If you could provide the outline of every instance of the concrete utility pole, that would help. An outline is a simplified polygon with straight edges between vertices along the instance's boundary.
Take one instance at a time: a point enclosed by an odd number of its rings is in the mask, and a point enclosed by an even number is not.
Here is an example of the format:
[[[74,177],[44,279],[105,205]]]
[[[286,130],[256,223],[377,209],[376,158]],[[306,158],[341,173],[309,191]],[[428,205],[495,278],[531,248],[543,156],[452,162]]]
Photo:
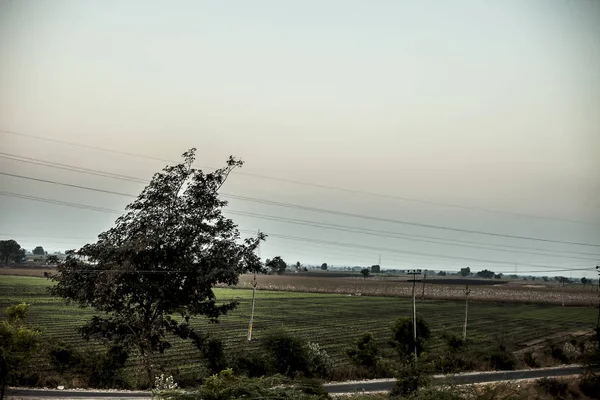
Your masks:
[[[415,270],[409,270],[408,273],[409,275],[413,275],[413,287],[412,291],[413,301],[413,334],[414,348],[414,352],[415,364],[417,361],[417,329],[416,306],[416,294],[415,290],[416,286],[416,275],[421,275],[421,269]]]
[[[467,284],[464,291],[466,299],[465,308],[465,320],[463,330],[463,342],[466,342],[467,333],[468,313],[468,297],[471,291],[469,289]]]
[[[600,294],[599,295],[598,315],[596,329],[597,343],[600,348]],[[600,292],[600,266],[596,266],[596,268],[598,275],[598,286],[599,294]]]
[[[251,309],[251,313],[247,338],[248,342],[252,341],[252,336],[253,320],[255,305],[255,298],[257,283],[256,274],[255,272],[253,279],[252,285],[253,287],[252,302]],[[257,247],[257,255],[260,260],[260,241]],[[260,238],[260,231],[258,231],[258,235]]]

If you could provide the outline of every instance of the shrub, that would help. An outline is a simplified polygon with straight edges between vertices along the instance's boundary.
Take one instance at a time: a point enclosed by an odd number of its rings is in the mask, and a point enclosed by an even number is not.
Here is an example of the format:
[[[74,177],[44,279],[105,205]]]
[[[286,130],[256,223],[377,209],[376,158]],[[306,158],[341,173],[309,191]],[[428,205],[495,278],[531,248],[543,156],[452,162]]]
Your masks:
[[[221,339],[213,338],[209,338],[203,347],[202,351],[205,358],[207,362],[209,370],[214,374],[219,372],[227,368],[227,358],[225,352],[224,345]]]
[[[600,375],[589,373],[585,373],[587,374],[582,375],[579,382],[579,390],[585,395],[591,398],[596,399],[600,399]]]
[[[525,364],[529,367],[534,368],[538,368],[539,366],[538,362],[536,361],[534,356],[533,353],[528,351],[523,354],[523,360]]]
[[[267,333],[261,344],[261,346],[267,355],[268,366],[273,372],[290,376],[294,376],[301,374],[311,377],[311,371],[309,357],[309,351],[307,343],[303,339],[283,330],[274,330]]]
[[[373,368],[377,365],[379,357],[379,351],[373,333],[369,332],[364,332],[356,341],[356,347],[347,350],[347,354],[350,358],[353,364],[364,367]]]
[[[196,392],[167,391],[155,393],[156,397],[160,399],[183,400],[199,399],[206,400],[223,400],[252,399],[275,400],[320,400],[329,398],[320,384],[316,381],[304,382],[294,385],[280,375],[270,377],[252,378],[234,375],[230,368],[206,379],[203,385]]]
[[[417,355],[420,355],[423,351],[427,342],[430,337],[430,329],[427,323],[421,317],[417,317],[416,325],[417,337],[416,343],[415,344],[413,329],[413,322],[412,318],[405,317],[397,320],[392,327],[393,339],[395,342],[397,350],[401,357],[408,358],[414,354],[415,345],[416,345]]]
[[[328,353],[323,349],[316,343],[309,342],[305,345],[305,349],[307,361],[307,368],[310,376],[325,377],[330,375],[333,367],[333,363]]]
[[[567,395],[568,389],[568,384],[560,381],[554,378],[543,378],[537,381],[537,385],[543,392],[552,396],[555,398],[562,398]]]
[[[517,363],[515,357],[502,346],[498,346],[500,347],[494,349],[489,353],[487,357],[490,367],[495,370],[514,370]]]
[[[391,398],[409,396],[415,394],[419,389],[428,385],[430,381],[429,377],[422,368],[418,367],[415,363],[409,363],[402,366],[398,373],[397,380],[391,392]]]

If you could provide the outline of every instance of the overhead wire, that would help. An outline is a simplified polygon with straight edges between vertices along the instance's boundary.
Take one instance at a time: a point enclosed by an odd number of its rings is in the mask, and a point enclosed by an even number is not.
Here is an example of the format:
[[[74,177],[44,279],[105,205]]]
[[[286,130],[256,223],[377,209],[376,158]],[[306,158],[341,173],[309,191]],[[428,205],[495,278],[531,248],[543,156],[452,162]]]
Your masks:
[[[221,193],[220,196],[227,198],[264,204],[307,211],[323,213],[327,214],[375,221],[442,230],[474,234],[499,237],[515,239],[536,241],[550,243],[564,244],[591,247],[600,247],[600,244],[580,242],[565,241],[534,237],[523,236],[459,228],[430,224],[426,224],[387,218],[378,217],[346,212],[332,210],[289,203],[280,202],[257,198]],[[66,183],[14,174],[4,172],[0,172],[1,175],[22,179],[91,191],[134,198],[137,197],[131,194]]]
[[[0,158],[3,158],[30,163],[43,166],[62,169],[70,171],[122,180],[146,184],[150,182],[150,181],[139,178],[118,174],[74,166],[65,164],[57,163],[20,156],[13,156],[23,158],[24,160],[18,159],[7,153],[0,152]],[[479,244],[488,245],[512,249],[535,250],[559,253],[569,253],[581,255],[587,255],[600,256],[600,254],[593,253],[573,252],[563,250],[531,248],[521,246],[509,245],[504,245],[473,241],[454,239],[427,236],[423,235],[406,235],[409,236],[430,239],[449,241],[460,243]],[[121,192],[117,194],[130,196]],[[378,233],[391,233],[389,232],[381,231]],[[394,234],[398,233],[392,232]]]
[[[274,177],[251,173],[237,170],[232,173],[241,175],[287,183],[343,192],[370,196],[408,202],[412,202],[437,206],[481,212],[520,217],[590,225],[600,225],[586,221],[573,220],[569,219],[534,215],[528,214],[503,211],[477,207],[460,205],[399,196],[354,189],[338,187],[330,185],[319,184],[295,180]],[[2,133],[67,145],[110,153],[139,158],[170,163],[179,163],[177,161],[134,153],[94,146],[68,141],[50,138],[8,130],[0,129]],[[218,168],[200,165],[201,168],[216,170]]]

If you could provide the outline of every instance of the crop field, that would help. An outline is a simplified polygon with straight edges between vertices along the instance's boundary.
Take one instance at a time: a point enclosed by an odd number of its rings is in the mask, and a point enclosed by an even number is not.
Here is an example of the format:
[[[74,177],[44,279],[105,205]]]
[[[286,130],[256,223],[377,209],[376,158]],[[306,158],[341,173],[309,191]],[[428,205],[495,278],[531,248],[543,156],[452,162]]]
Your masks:
[[[391,336],[390,326],[396,318],[411,315],[412,301],[408,298],[376,296],[351,296],[340,294],[274,291],[262,290],[257,292],[253,337],[258,340],[266,330],[276,327],[282,327],[324,347],[338,365],[346,362],[345,351],[363,331],[372,331],[383,346]],[[552,335],[588,331],[595,325],[597,312],[593,307],[563,307],[545,304],[530,304],[472,301],[469,307],[469,337],[482,342],[493,342],[500,340],[513,350],[522,349],[529,343]],[[28,322],[40,328],[50,341],[62,341],[79,346],[89,346],[77,335],[76,328],[93,315],[93,310],[66,305],[59,299],[49,296],[46,289],[50,283],[44,278],[2,275],[0,279],[0,306],[2,310],[9,305],[24,302],[31,304]],[[257,344],[247,344],[246,338],[250,313],[251,290],[217,288],[216,293],[219,299],[226,300],[234,299],[239,301],[238,308],[223,318],[219,324],[209,324],[199,318],[196,325],[223,339],[230,352],[245,351]],[[464,301],[425,300],[417,303],[418,313],[428,321],[435,337],[431,345],[432,352],[440,345],[439,334],[445,331],[461,333],[464,319]],[[163,356],[162,364],[182,371],[195,371],[200,363],[200,356],[189,343],[176,341],[173,348],[168,350]]]
[[[416,283],[416,297],[434,300],[455,300],[464,299],[464,293],[465,283],[469,283],[470,299],[478,301],[535,303],[540,304],[570,305],[587,306],[598,306],[598,285],[567,284],[563,289],[558,283],[535,281],[503,281],[472,279],[457,279],[452,277],[440,279],[420,281]],[[258,287],[272,290],[293,291],[314,293],[359,294],[363,296],[412,297],[413,283],[407,281],[407,277],[384,278],[376,277],[365,279],[361,277],[327,277],[326,273],[321,276],[290,275],[261,275],[257,276]],[[243,275],[240,280],[238,287],[245,288],[251,288],[252,277],[248,275]]]

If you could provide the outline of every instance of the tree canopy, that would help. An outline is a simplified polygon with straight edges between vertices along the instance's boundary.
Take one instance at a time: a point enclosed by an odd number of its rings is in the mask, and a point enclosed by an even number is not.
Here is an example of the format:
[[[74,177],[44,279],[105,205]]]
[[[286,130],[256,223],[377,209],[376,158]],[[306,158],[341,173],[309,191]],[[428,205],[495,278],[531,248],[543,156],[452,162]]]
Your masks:
[[[32,252],[35,255],[44,255],[45,253],[45,251],[43,247],[41,246],[36,246]]]
[[[93,307],[99,312],[80,329],[85,338],[98,338],[125,346],[126,348],[137,347],[145,361],[149,379],[152,379],[152,355],[171,347],[168,334],[191,340],[200,349],[206,341],[206,335],[191,327],[190,318],[199,314],[216,323],[220,316],[237,307],[235,301],[218,303],[212,288],[218,284],[235,285],[241,273],[262,271],[255,249],[266,236],[262,234],[242,240],[234,222],[223,216],[222,211],[228,202],[219,199],[218,192],[233,169],[242,166],[242,162],[230,157],[225,167],[208,174],[193,167],[195,148],[183,154],[184,161],[178,165],[168,166],[154,175],[151,181],[134,202],[126,207],[126,214],[117,219],[114,227],[100,234],[96,243],[87,244],[78,250],[69,251],[66,260],[57,267],[57,273],[49,277],[57,283],[49,289],[53,294],[80,305]],[[182,318],[175,320],[171,314],[177,314]]]
[[[287,267],[287,266],[286,262],[279,256],[277,256],[272,259],[267,259],[265,263],[265,265],[272,273],[279,274],[279,275],[284,274]]]
[[[328,269],[328,265],[327,263],[323,263],[321,266],[322,271],[323,270],[327,270]]]
[[[12,239],[8,240],[0,240],[0,262],[6,264],[14,262],[19,263],[22,261],[25,256],[25,249],[22,249],[20,245],[15,240]]]
[[[459,273],[460,273],[461,276],[466,277],[470,275],[471,273],[471,271],[470,267],[465,267],[467,268],[461,268]]]

